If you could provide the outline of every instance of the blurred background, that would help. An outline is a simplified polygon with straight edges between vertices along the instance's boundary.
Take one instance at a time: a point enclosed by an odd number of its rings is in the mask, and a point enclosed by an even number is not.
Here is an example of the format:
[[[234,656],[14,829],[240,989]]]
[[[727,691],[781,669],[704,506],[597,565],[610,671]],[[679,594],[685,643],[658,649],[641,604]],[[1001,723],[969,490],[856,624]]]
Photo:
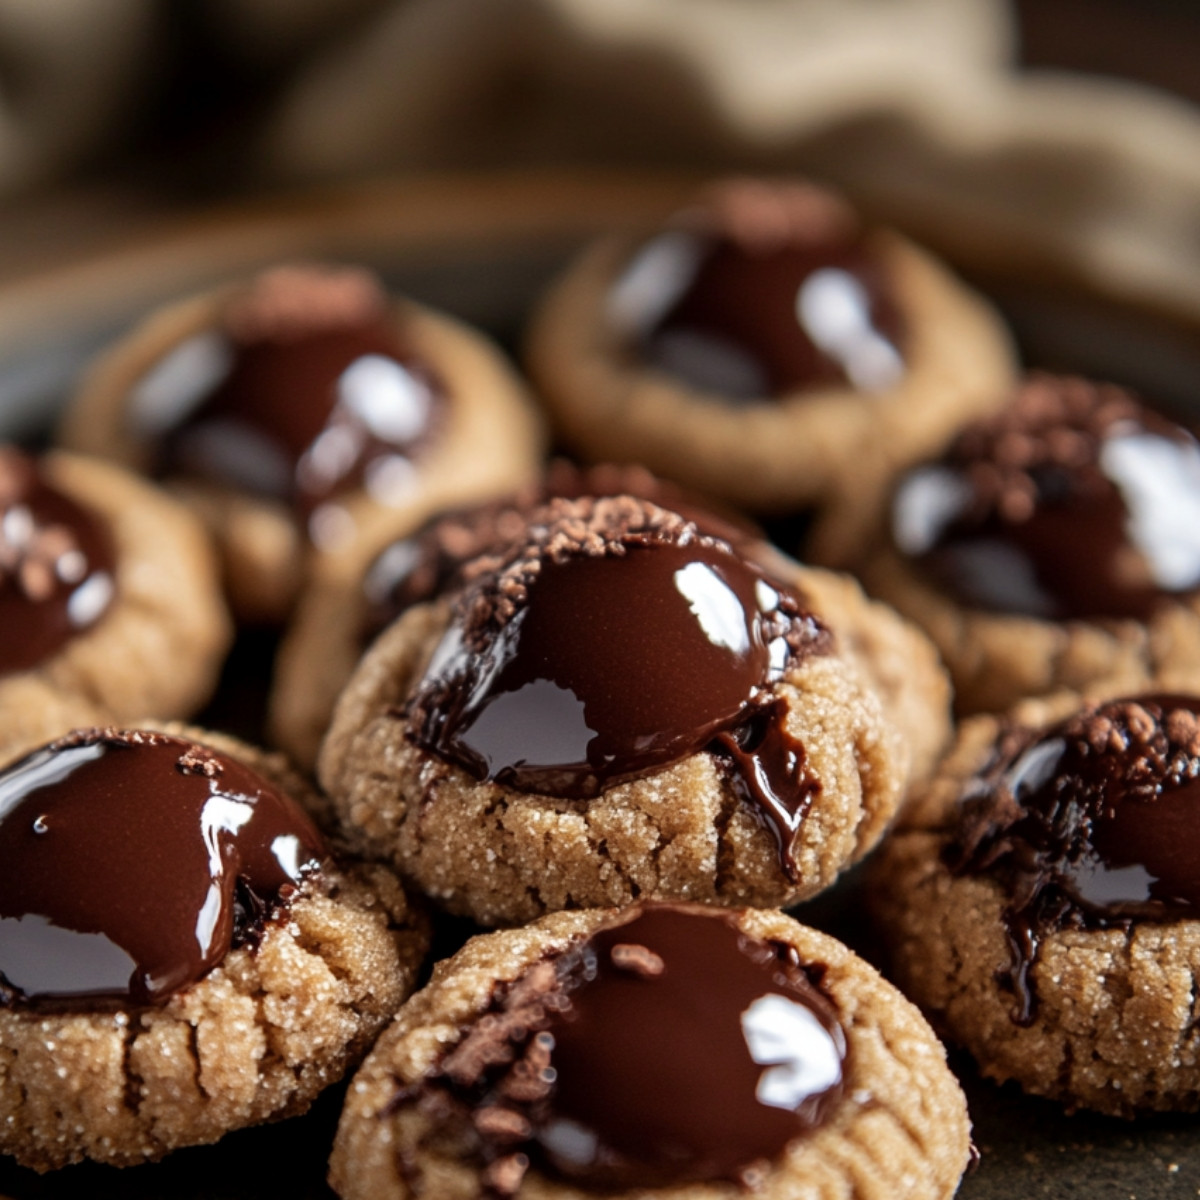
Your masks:
[[[846,136],[860,156],[876,145],[863,123],[913,125],[988,81],[1080,71],[1200,102],[1200,11],[1191,0],[785,0],[200,0],[0,0],[0,271],[9,273],[89,244],[104,232],[133,229],[148,215],[311,183],[407,171],[582,163],[612,166],[787,166],[842,176],[827,141]]]
[[[576,244],[599,230],[657,220],[704,176],[731,171],[798,172],[842,188],[868,216],[900,227],[949,259],[1001,303],[1032,363],[1090,370],[1138,386],[1170,406],[1194,402],[1200,358],[1200,9],[1192,0],[0,0],[0,428],[21,431],[59,402],[91,354],[154,304],[283,257],[337,257],[372,262],[397,286],[485,326],[513,346],[526,305]]]

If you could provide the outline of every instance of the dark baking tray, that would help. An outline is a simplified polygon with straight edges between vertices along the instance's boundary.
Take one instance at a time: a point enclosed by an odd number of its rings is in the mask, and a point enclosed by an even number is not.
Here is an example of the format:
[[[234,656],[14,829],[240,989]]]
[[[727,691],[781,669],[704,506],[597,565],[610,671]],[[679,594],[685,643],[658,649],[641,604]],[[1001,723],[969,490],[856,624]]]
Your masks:
[[[575,174],[413,179],[278,201],[181,221],[146,237],[97,248],[67,263],[0,285],[0,435],[42,439],[74,377],[91,353],[159,301],[283,257],[322,256],[371,263],[398,289],[489,329],[515,355],[525,316],[546,282],[585,238],[605,228],[636,227],[671,209],[694,183],[677,177]],[[960,1187],[961,1200],[1015,1200],[1023,1197],[1170,1200],[1200,1196],[1200,1120],[1192,1116],[1149,1117],[1129,1122],[1076,1113],[981,1079],[965,1054],[950,1057],[968,1096],[981,1163]],[[990,264],[961,260],[957,264],[1002,306],[1030,365],[1088,371],[1142,388],[1150,398],[1184,415],[1200,416],[1200,324],[1183,313],[1148,313],[1082,287],[1058,266],[1019,280]],[[89,1163],[40,1177],[0,1156],[0,1200],[256,1200],[275,1196],[329,1200],[323,1174],[340,1107],[342,1088],[333,1088],[303,1117],[230,1135],[217,1145],[180,1151],[159,1163],[119,1171]],[[277,637],[266,630],[240,634],[217,695],[199,722],[258,740]],[[833,891],[795,910],[798,918],[834,933],[877,963],[883,958],[862,907],[860,873],[854,872]],[[464,922],[444,920],[437,931],[438,953],[449,953],[472,931]],[[776,525],[776,538],[794,551],[803,519]]]

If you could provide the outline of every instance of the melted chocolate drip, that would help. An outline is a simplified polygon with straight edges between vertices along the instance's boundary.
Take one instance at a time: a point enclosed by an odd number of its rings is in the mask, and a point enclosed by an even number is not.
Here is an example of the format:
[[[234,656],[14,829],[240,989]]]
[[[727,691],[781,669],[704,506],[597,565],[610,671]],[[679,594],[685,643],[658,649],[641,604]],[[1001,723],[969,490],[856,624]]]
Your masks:
[[[1144,409],[1125,391],[1076,379],[1037,377],[1022,388],[1007,411],[962,433],[940,463],[911,472],[898,490],[893,509],[894,541],[941,589],[969,606],[1048,619],[1149,618],[1162,603],[1200,587],[1200,444],[1189,432]]]
[[[768,690],[797,654],[824,651],[830,636],[792,592],[769,581],[762,571],[721,542],[696,536],[695,527],[683,524],[679,541],[619,542],[607,552],[543,557],[515,600],[510,599],[507,619],[472,625],[471,593],[462,600],[408,706],[411,735],[422,747],[459,766],[475,779],[575,799],[593,798],[606,788],[711,747],[729,761],[745,781],[743,793],[776,834],[785,871],[795,869],[790,849],[814,789],[804,779],[804,750],[783,731],[786,708]]]
[[[738,931],[730,913],[693,906],[643,905],[630,910],[577,946],[532,968],[496,999],[494,1012],[480,1019],[413,1093],[421,1107],[471,1121],[477,1154],[490,1164],[487,1177],[492,1195],[512,1195],[530,1159],[545,1172],[594,1191],[726,1180],[753,1187],[777,1162],[790,1142],[818,1128],[843,1095],[847,1042],[834,1007],[819,985],[825,968],[801,963],[792,947],[753,940]]]
[[[1044,932],[1064,928],[1109,928],[1140,920],[1163,921],[1195,917],[1200,910],[1200,698],[1163,694],[1109,702],[1086,711],[1037,736],[1025,729],[1011,730],[1002,740],[990,765],[967,787],[948,861],[958,873],[987,873],[1002,881],[1010,900],[1004,914],[1013,961],[1007,977],[1018,1000],[1013,1020],[1026,1025],[1035,1018],[1036,1002],[1030,973]]]
[[[225,331],[211,331],[183,344],[143,383],[133,405],[145,428],[163,433],[163,469],[203,477],[293,503],[317,540],[335,540],[336,522],[319,520],[332,497],[362,487],[379,503],[393,502],[411,489],[413,460],[436,429],[445,395],[427,364],[417,360],[403,343],[382,296],[371,293],[350,308],[301,320],[290,309],[277,316],[273,311]],[[322,277],[300,276],[297,289],[313,289],[314,305],[321,299]],[[270,302],[278,307],[285,299],[272,292]]]
[[[165,734],[91,729],[74,734],[27,756],[0,776],[0,1001],[54,1010],[107,1003],[122,1005],[161,1004],[219,964],[232,945],[255,940],[266,917],[326,855],[319,834],[299,807],[253,771],[225,755]]]
[[[115,556],[111,533],[101,520],[45,481],[33,460],[13,448],[3,446],[0,450],[0,627],[5,632],[0,642],[0,675],[31,669],[46,660],[76,634],[93,625],[107,611],[114,592]]]
[[[867,244],[854,235],[825,241],[752,246],[725,234],[676,229],[657,236],[636,255],[612,294],[618,324],[636,337],[643,358],[693,386],[735,399],[752,400],[835,383],[873,392],[893,386],[903,374],[903,324],[882,262]]]
[[[735,768],[732,778],[742,800],[774,837],[785,874],[793,882],[801,881],[802,873],[795,856],[795,849],[803,823],[821,790],[819,781],[808,776],[806,771],[807,755],[803,744],[791,736],[786,727],[787,704],[781,699],[760,709],[748,720],[733,730],[719,734],[709,747],[710,751],[731,761]]]

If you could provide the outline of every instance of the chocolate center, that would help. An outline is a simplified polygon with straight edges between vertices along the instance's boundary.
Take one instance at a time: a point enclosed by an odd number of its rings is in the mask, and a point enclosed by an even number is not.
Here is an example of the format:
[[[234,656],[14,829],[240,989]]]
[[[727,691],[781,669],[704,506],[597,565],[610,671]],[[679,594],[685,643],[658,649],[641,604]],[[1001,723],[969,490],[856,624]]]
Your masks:
[[[943,591],[970,606],[1049,619],[1124,617],[1146,620],[1164,602],[1200,587],[1200,444],[1190,433],[1145,409],[1120,389],[1075,379],[1036,378],[1020,391],[1007,412],[962,434],[942,462],[917,469],[899,486],[892,512],[895,542]]]
[[[902,323],[882,262],[866,243],[851,235],[813,242],[755,245],[720,234],[679,229],[657,235],[636,254],[610,294],[610,314],[619,332],[630,338],[647,361],[694,387],[735,399],[754,400],[833,383],[876,392],[894,386],[903,374]]]
[[[318,545],[337,545],[348,515],[330,499],[360,487],[382,505],[404,500],[414,485],[413,455],[418,454],[436,427],[444,397],[435,375],[403,343],[384,296],[369,286],[340,305],[331,305],[325,292],[342,287],[341,276],[302,273],[271,281],[263,296],[253,294],[226,329],[208,331],[184,342],[141,381],[132,401],[135,420],[144,433],[161,435],[163,470],[211,479],[294,504]]]
[[[0,999],[52,1009],[101,1002],[142,1005],[162,1003],[219,964],[232,945],[254,937],[267,913],[326,855],[320,837],[301,809],[255,772],[223,754],[159,733],[94,730],[78,732],[35,752],[0,774]]]
[[[1200,698],[1163,694],[1109,702],[1070,719],[1035,738],[1025,730],[1012,731],[987,769],[968,786],[950,859],[958,872],[986,872],[1002,880],[1010,899],[1005,914],[1014,955],[1012,981],[1018,993],[1018,1020],[1031,1021],[1035,1005],[1028,974],[1044,931],[1064,927],[1103,928],[1139,920],[1195,919],[1200,905]]]
[[[71,637],[94,624],[108,609],[114,593],[115,557],[111,534],[102,521],[43,480],[35,462],[13,448],[0,448],[0,627],[5,631],[0,643],[0,674],[32,669],[60,649]]]
[[[478,1022],[424,1084],[424,1099],[444,1089],[473,1121],[494,1193],[511,1192],[513,1158],[522,1153],[547,1172],[585,1188],[609,1190],[726,1180],[752,1185],[762,1179],[792,1141],[819,1126],[843,1094],[847,1043],[834,1006],[818,985],[825,968],[801,963],[791,947],[753,940],[739,932],[731,914],[697,907],[645,905],[632,910],[560,956],[533,968],[497,1000],[497,1011]]]
[[[463,584],[463,568],[484,555],[494,554],[524,537],[537,509],[552,500],[630,495],[656,503],[691,520],[702,533],[737,545],[761,535],[741,514],[716,514],[684,491],[636,466],[604,465],[583,469],[560,460],[552,464],[544,480],[537,486],[507,499],[438,514],[411,534],[392,542],[377,554],[363,575],[364,617],[361,636],[364,646],[410,606],[435,599]]]
[[[495,595],[483,622],[473,622],[470,591],[460,604],[408,706],[412,736],[422,747],[461,767],[474,778],[573,799],[592,798],[605,789],[711,746],[754,784],[742,790],[755,812],[776,833],[788,872],[796,868],[789,852],[815,786],[804,777],[804,748],[785,733],[787,707],[769,691],[797,654],[822,651],[830,636],[794,595],[719,540],[697,536],[693,526],[672,515],[683,531],[677,540],[627,540],[539,559],[501,621],[493,618],[504,595]],[[757,804],[763,793],[779,803]],[[766,736],[770,725],[779,726],[778,736]],[[780,760],[762,765],[763,753]],[[494,574],[485,586],[499,587]]]

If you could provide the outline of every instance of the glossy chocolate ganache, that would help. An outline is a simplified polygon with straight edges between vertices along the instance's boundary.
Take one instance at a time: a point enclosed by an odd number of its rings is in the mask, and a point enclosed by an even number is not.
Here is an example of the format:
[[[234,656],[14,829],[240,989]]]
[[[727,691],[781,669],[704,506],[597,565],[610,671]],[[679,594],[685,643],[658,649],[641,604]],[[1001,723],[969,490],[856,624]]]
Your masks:
[[[220,964],[231,947],[254,941],[269,916],[327,856],[318,833],[297,804],[248,767],[207,747],[156,732],[94,729],[79,731],[30,754],[0,774],[0,1004],[58,1010],[84,1007],[161,1004]]]
[[[807,775],[805,748],[786,731],[787,703],[774,687],[794,661],[830,649],[832,636],[793,589],[776,582],[722,539],[703,534],[693,522],[647,501],[626,496],[551,501],[528,522],[526,539],[480,560],[453,603],[450,622],[406,707],[410,736],[423,748],[460,767],[477,780],[573,799],[590,799],[606,789],[707,749],[727,765],[733,785],[778,843],[783,871],[797,878],[792,847],[819,785]]]
[[[904,374],[904,323],[879,249],[863,235],[852,212],[837,197],[807,185],[738,181],[717,188],[675,224],[640,247],[613,286],[607,302],[609,320],[643,360],[694,387],[737,400],[761,399],[825,385],[842,385],[866,391],[881,391],[896,385]]]
[[[37,461],[11,447],[0,447],[0,630],[0,675],[31,669],[48,659],[74,636],[94,625],[108,610],[115,592],[115,550],[110,530],[99,515],[89,512],[46,480]]]
[[[405,344],[400,324],[377,280],[362,270],[289,267],[266,272],[226,306],[221,326],[187,338],[142,378],[131,399],[131,423],[141,435],[160,439],[162,470],[210,479],[293,504],[317,544],[336,544],[348,518],[335,499],[352,489],[363,489],[381,505],[402,501],[413,488],[414,462],[439,426],[446,397],[434,371]]]
[[[529,1166],[586,1189],[603,1191],[725,1180],[754,1188],[781,1158],[789,1143],[821,1126],[843,1094],[847,1065],[846,1037],[834,1005],[822,988],[823,966],[801,962],[793,947],[749,938],[738,930],[734,914],[694,906],[646,904],[627,911],[586,939],[531,966],[511,984],[497,986],[490,1010],[475,1022],[423,1080],[400,1094],[396,1103],[413,1102],[433,1117],[438,1135],[462,1141],[484,1166],[485,1187],[493,1197],[513,1194]]]
[[[967,785],[946,861],[957,874],[985,874],[1000,881],[1007,899],[1004,914],[1012,956],[1009,978],[1016,997],[1015,1020],[1025,1025],[1034,1019],[1037,1001],[1029,973],[1045,933],[1066,928],[1101,929],[1138,922],[1200,918],[1200,697],[1156,693],[1090,707],[1042,733],[1016,727],[1003,734],[988,765]]]
[[[940,462],[918,468],[901,483],[893,504],[893,536],[898,549],[944,592],[971,607],[1049,619],[1148,618],[1164,603],[1200,587],[1200,443],[1190,432],[1145,408],[1126,390],[1081,379],[1035,376],[1019,390],[1005,411],[964,431]]]
[[[735,546],[762,535],[758,529],[739,514],[716,514],[685,491],[638,466],[610,464],[582,468],[563,460],[554,460],[541,481],[506,498],[434,515],[413,533],[392,542],[377,554],[362,577],[363,619],[360,641],[366,645],[386,626],[413,605],[432,600],[463,584],[462,570],[482,555],[503,554],[504,548],[524,539],[533,512],[554,499],[632,495],[652,502],[692,520],[704,534],[721,538]]]

